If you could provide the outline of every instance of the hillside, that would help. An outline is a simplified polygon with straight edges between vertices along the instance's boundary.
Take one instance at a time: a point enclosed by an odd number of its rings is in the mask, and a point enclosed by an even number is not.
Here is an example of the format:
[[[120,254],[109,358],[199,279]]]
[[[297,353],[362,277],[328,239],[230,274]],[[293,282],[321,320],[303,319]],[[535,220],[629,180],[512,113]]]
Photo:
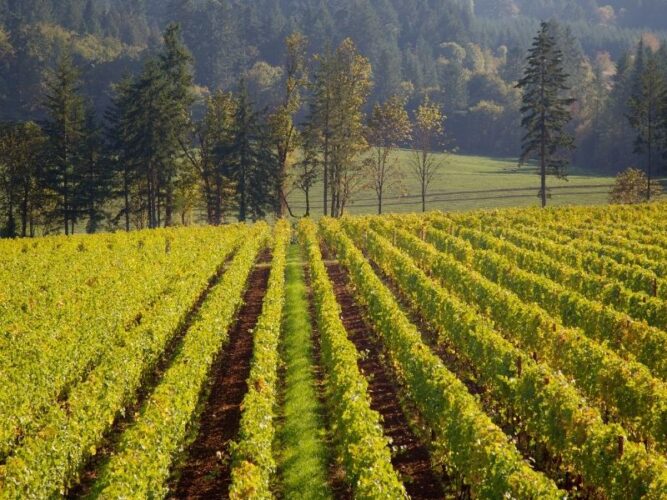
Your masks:
[[[451,85],[439,62],[448,53],[440,48],[443,43],[474,44],[493,53],[502,45],[512,51],[526,49],[539,19],[553,17],[573,24],[575,34],[592,57],[598,50],[609,50],[615,58],[635,43],[642,29],[667,29],[659,2],[628,1],[612,3],[614,13],[605,22],[595,1],[585,3],[564,0],[560,2],[443,0],[435,2],[423,0],[338,0],[330,2],[315,0],[198,1],[114,0],[0,0],[0,121],[39,116],[40,79],[64,49],[71,46],[85,70],[86,91],[100,110],[107,103],[109,87],[122,73],[136,71],[142,59],[159,43],[161,31],[168,22],[177,21],[183,25],[185,41],[195,58],[195,76],[198,84],[210,88],[229,88],[237,83],[238,75],[261,61],[277,66],[282,59],[282,41],[292,30],[302,31],[310,40],[312,53],[322,52],[328,40],[334,44],[350,36],[375,67],[375,97],[383,98],[398,90],[404,81],[410,81],[417,89]]]
[[[485,17],[525,17],[541,19],[554,17],[564,21],[583,21],[608,26],[615,26],[628,28],[653,29],[663,30],[667,27],[664,17],[664,2],[660,0],[591,0],[584,2],[573,0],[474,0],[475,10],[478,15]]]

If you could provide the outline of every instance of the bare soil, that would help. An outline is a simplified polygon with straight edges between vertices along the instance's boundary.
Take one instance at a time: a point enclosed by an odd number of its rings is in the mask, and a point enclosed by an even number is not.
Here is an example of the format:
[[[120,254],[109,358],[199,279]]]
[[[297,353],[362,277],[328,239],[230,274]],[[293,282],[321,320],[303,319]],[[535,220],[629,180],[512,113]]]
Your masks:
[[[333,284],[335,293],[342,310],[342,320],[350,339],[361,354],[358,364],[360,369],[368,381],[372,408],[381,414],[384,432],[392,441],[392,464],[399,473],[411,498],[416,499],[444,498],[444,492],[441,484],[433,472],[427,448],[421,444],[410,428],[409,423],[402,411],[398,392],[382,360],[382,348],[374,336],[372,329],[363,316],[361,309],[350,292],[348,277],[341,265],[334,261],[327,261],[326,265],[329,276]]]
[[[201,414],[199,431],[197,437],[188,449],[187,458],[178,471],[179,478],[171,497],[182,499],[228,497],[228,491],[231,481],[231,463],[228,444],[235,438],[239,428],[241,415],[241,405],[247,390],[247,379],[249,375],[253,346],[252,332],[261,313],[263,301],[266,292],[270,270],[268,265],[258,264],[251,274],[244,298],[244,303],[238,313],[238,319],[230,332],[229,342],[214,365],[212,371],[212,387]],[[269,258],[268,253],[264,253],[259,261],[267,262]]]

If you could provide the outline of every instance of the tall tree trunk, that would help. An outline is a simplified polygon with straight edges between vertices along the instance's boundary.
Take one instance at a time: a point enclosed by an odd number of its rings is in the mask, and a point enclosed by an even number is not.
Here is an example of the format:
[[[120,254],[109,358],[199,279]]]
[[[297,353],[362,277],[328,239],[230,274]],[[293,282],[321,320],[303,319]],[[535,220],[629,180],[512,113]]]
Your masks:
[[[546,142],[547,140],[546,119],[544,105],[544,94],[545,90],[544,85],[544,77],[540,87],[541,97],[541,104],[542,106],[540,118],[541,122],[540,124],[541,130],[540,157],[541,194],[541,204],[542,208],[545,208],[547,204],[546,179],[546,150],[547,146]]]
[[[330,165],[329,172],[330,170],[330,179],[329,181],[331,193],[331,202],[330,213],[331,217],[338,217],[336,209],[338,201],[337,200],[339,186],[338,173],[339,168],[338,165]]]
[[[221,175],[216,175],[216,183],[215,204],[214,209],[215,225],[220,225],[222,222],[222,183],[223,183]]]
[[[165,227],[173,226],[174,195],[173,190],[173,184],[170,176],[166,179],[165,198],[165,221],[164,223]]]
[[[123,191],[125,211],[125,226],[126,232],[130,232],[130,211],[129,188],[129,175],[127,166],[125,166],[123,173]]]
[[[288,210],[286,197],[285,180],[287,177],[287,146],[279,153],[279,157],[280,187],[280,192],[278,212],[277,214],[278,218],[282,218],[286,217]]]
[[[155,209],[154,200],[154,194],[153,177],[152,172],[150,166],[147,173],[147,195],[148,227],[153,229],[154,213],[154,207]]]
[[[7,232],[7,236],[11,238],[16,237],[16,223],[14,219],[14,207],[13,196],[10,195],[8,202],[8,209]]]
[[[647,202],[650,202],[651,198],[651,191],[652,169],[652,158],[653,136],[653,126],[651,113],[651,109],[649,107],[648,130],[648,138],[647,142],[648,150],[648,156],[647,179]]]
[[[204,196],[206,205],[207,223],[210,225],[215,225],[214,214],[214,208],[215,196],[211,184],[210,178],[206,173],[203,175],[204,189]]]
[[[421,182],[421,192],[422,208],[422,212],[425,213],[426,211],[426,180],[424,177]]]
[[[329,145],[328,132],[325,132],[324,145],[323,177],[323,215],[327,217],[328,209],[328,200],[329,178]]]
[[[156,199],[156,207],[155,211],[156,219],[154,227],[158,229],[161,225],[162,219],[161,215],[162,209],[162,186],[160,180],[159,174],[156,170],[155,177],[155,181],[156,187],[155,191]]]
[[[239,192],[240,196],[239,209],[239,222],[245,222],[247,217],[247,208],[246,206],[247,202],[246,183],[246,179],[245,162],[241,167],[241,174],[239,182]],[[246,161],[242,157],[242,162]]]
[[[65,164],[63,180],[63,208],[64,220],[65,234],[69,236],[69,203],[68,188],[69,190],[68,182],[68,178],[66,170],[67,168]]]
[[[21,231],[21,235],[24,239],[27,235],[28,218],[29,202],[29,182],[24,182],[23,191],[23,196],[21,210],[21,225],[22,223]]]

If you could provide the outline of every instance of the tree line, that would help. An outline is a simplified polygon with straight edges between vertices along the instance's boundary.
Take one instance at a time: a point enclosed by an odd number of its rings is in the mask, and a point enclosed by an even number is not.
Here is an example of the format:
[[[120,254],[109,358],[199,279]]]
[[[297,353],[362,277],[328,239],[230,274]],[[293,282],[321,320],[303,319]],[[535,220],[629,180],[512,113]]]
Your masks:
[[[402,177],[395,152],[400,147],[411,148],[410,170],[418,183],[424,211],[429,188],[443,165],[442,153],[452,142],[438,89],[423,93],[414,110],[407,105],[414,91],[408,84],[382,101],[370,102],[374,79],[373,66],[350,38],[311,56],[308,39],[296,31],[285,40],[279,82],[267,103],[258,103],[244,72],[232,89],[201,93],[194,81],[194,59],[185,44],[178,24],[166,27],[161,47],[136,74],[127,74],[112,86],[111,102],[102,115],[97,114],[81,84],[81,73],[70,53],[65,51],[43,82],[45,120],[5,123],[0,130],[0,202],[3,236],[30,236],[39,233],[93,231],[101,228],[153,228],[202,220],[211,224],[259,219],[267,216],[310,215],[313,190],[321,185],[324,215],[343,216],[354,194],[363,188],[374,190],[380,214],[386,193],[401,193]],[[540,193],[543,206],[548,202],[547,175],[564,177],[576,143],[573,122],[582,105],[568,68],[567,50],[573,46],[571,36],[556,22],[543,22],[514,87],[521,101],[515,116],[523,115],[524,138],[520,164],[536,158],[542,179]],[[614,125],[630,130],[635,138],[635,160],[646,163],[648,200],[655,173],[667,149],[667,79],[665,46],[641,42],[620,73],[625,79],[614,82],[605,98],[603,115],[619,94],[625,96]],[[304,213],[295,213],[288,202],[294,189],[302,191],[307,204]]]
[[[532,159],[538,159],[541,182],[539,194],[543,208],[547,204],[548,190],[546,181],[548,174],[565,179],[572,152],[576,147],[575,137],[569,126],[573,119],[573,110],[577,104],[576,91],[567,85],[570,77],[565,68],[563,50],[559,44],[559,26],[552,22],[543,22],[528,54],[523,76],[515,86],[522,91],[521,124],[525,132],[519,164],[523,164]],[[658,167],[663,165],[667,154],[667,50],[666,44],[650,46],[641,39],[634,58],[626,60],[627,65],[609,94],[608,99],[616,99],[617,112],[613,118],[617,121],[616,126],[628,131],[627,137],[618,140],[634,138],[633,158],[644,168],[638,169],[631,164],[620,176],[610,198],[612,202],[649,201],[661,193],[661,186],[654,181]]]
[[[324,214],[343,215],[353,194],[363,187],[374,187],[381,212],[383,195],[398,185],[398,171],[392,154],[398,146],[413,144],[420,154],[414,153],[415,175],[419,178],[424,199],[438,164],[432,159],[443,133],[444,118],[440,106],[426,98],[415,113],[414,124],[405,107],[406,99],[398,94],[375,106],[367,119],[365,109],[373,83],[371,64],[350,39],[310,58],[307,38],[296,32],[286,39],[283,64],[284,77],[277,104],[259,108],[249,95],[247,82],[241,77],[232,91],[218,90],[196,103],[192,57],[183,42],[179,25],[173,24],[165,29],[162,49],[135,75],[127,74],[113,85],[111,103],[103,115],[98,117],[81,89],[80,71],[66,51],[45,78],[42,104],[47,117],[42,121],[4,123],[0,130],[0,205],[2,209],[2,235],[12,237],[57,232],[72,234],[77,231],[94,232],[100,228],[152,228],[190,223],[201,217],[209,224],[221,224],[229,220],[254,220],[270,215],[281,217],[293,212],[287,199],[296,188],[305,194],[309,216],[311,193],[318,181],[323,185]]]

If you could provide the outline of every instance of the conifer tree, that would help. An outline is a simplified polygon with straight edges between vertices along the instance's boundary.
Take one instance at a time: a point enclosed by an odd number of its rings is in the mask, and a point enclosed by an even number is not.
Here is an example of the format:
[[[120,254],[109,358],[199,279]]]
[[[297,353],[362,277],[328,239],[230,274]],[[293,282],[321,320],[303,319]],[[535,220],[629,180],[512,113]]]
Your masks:
[[[101,222],[106,217],[105,204],[111,197],[113,184],[113,170],[110,166],[105,154],[102,130],[92,108],[87,107],[85,117],[85,126],[80,159],[78,200],[77,204],[81,216],[86,216],[86,232],[90,234],[95,233],[99,228]]]
[[[655,55],[651,54],[646,60],[641,60],[641,72],[638,76],[636,84],[629,102],[629,121],[636,133],[634,144],[634,153],[646,155],[646,171],[647,187],[645,191],[647,201],[651,201],[652,193],[652,181],[654,172],[656,153],[661,136],[664,132],[665,124],[665,111],[664,102],[667,97],[667,86],[659,68]]]
[[[546,177],[550,174],[565,179],[567,162],[564,152],[574,149],[574,138],[566,132],[565,127],[571,119],[570,106],[574,103],[573,99],[564,96],[568,89],[566,85],[568,75],[564,72],[562,62],[563,56],[556,44],[555,38],[548,23],[543,22],[530,50],[523,78],[518,82],[517,87],[523,91],[522,126],[526,131],[522,142],[521,165],[536,155],[539,160],[541,185],[539,194],[543,208],[547,203],[547,194]]]
[[[34,234],[34,220],[37,215],[37,209],[42,208],[43,190],[41,181],[43,173],[42,168],[43,150],[46,139],[40,127],[34,122],[25,122],[16,124],[7,124],[0,127],[0,205],[3,209],[5,219],[0,227],[0,235],[5,237],[30,236]]]
[[[127,136],[127,154],[136,169],[137,178],[141,178],[138,188],[144,200],[138,210],[146,214],[148,227],[155,228],[163,225],[168,226],[172,224],[175,205],[174,192],[179,173],[178,169],[182,147],[190,127],[189,113],[192,102],[191,89],[192,84],[191,57],[180,41],[180,28],[173,24],[167,27],[164,36],[165,50],[157,57],[147,61],[141,74],[131,85],[123,101],[121,122]]]
[[[106,130],[107,147],[106,155],[109,162],[109,166],[116,178],[113,184],[113,194],[122,198],[124,206],[114,218],[115,222],[123,218],[126,231],[130,231],[132,214],[137,213],[132,203],[132,191],[138,180],[138,166],[131,152],[132,142],[133,124],[131,120],[131,110],[133,102],[133,86],[135,82],[130,76],[125,75],[119,83],[113,86],[113,94],[111,104],[106,113],[105,118],[107,123]]]
[[[268,211],[277,210],[279,203],[279,196],[278,192],[280,188],[277,159],[272,148],[270,131],[259,115],[254,109],[250,100],[245,82],[241,80],[239,87],[235,118],[235,134],[232,153],[233,159],[231,170],[231,177],[235,180],[238,205],[238,220],[244,222],[250,217],[254,220],[264,216]]]
[[[158,117],[162,122],[165,135],[163,139],[163,159],[161,167],[161,175],[165,193],[164,205],[165,209],[165,227],[173,224],[174,198],[174,184],[178,174],[178,157],[181,150],[180,145],[187,134],[189,127],[189,118],[190,108],[194,101],[192,94],[193,79],[192,70],[192,57],[184,45],[181,38],[181,30],[178,24],[173,23],[166,27],[164,35],[165,48],[159,58],[159,62],[164,86],[162,90],[165,94],[158,97],[163,105],[159,107],[162,115]]]
[[[77,214],[76,199],[78,186],[77,181],[77,174],[83,143],[85,123],[84,101],[80,93],[80,73],[74,64],[70,53],[66,51],[58,61],[54,70],[49,73],[46,80],[46,92],[44,105],[49,115],[45,127],[49,139],[49,163],[50,167],[46,180],[47,187],[56,197],[56,207],[50,218],[61,220],[66,236],[73,232]]]

